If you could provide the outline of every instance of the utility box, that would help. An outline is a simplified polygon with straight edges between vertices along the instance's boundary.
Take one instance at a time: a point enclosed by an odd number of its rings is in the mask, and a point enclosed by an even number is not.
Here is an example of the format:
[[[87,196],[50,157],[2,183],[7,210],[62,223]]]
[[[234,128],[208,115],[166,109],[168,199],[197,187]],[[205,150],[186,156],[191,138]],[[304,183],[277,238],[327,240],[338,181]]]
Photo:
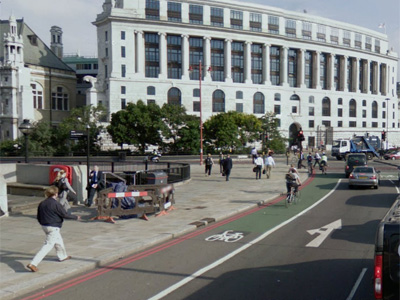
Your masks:
[[[168,180],[168,175],[164,172],[148,172],[147,175],[147,184],[167,184]]]

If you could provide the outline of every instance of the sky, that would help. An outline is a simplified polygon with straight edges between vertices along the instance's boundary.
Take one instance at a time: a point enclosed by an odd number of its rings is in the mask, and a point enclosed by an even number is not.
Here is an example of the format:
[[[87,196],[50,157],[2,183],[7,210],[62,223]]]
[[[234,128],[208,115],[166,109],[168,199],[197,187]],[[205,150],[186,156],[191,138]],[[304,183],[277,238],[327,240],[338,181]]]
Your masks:
[[[55,25],[61,27],[63,31],[64,54],[78,54],[86,56],[97,56],[97,42],[96,27],[91,23],[96,20],[96,15],[102,12],[103,0],[0,0],[0,19],[7,19],[12,14],[18,19],[23,18],[28,25],[46,44],[50,46],[50,28]],[[400,0],[394,0],[237,0],[241,2],[255,3],[300,12],[306,11],[308,15],[314,15],[348,23],[375,30],[382,33],[386,32],[389,38],[390,45],[400,56]],[[377,27],[385,22],[385,29]],[[398,70],[398,81],[400,81],[400,64]]]

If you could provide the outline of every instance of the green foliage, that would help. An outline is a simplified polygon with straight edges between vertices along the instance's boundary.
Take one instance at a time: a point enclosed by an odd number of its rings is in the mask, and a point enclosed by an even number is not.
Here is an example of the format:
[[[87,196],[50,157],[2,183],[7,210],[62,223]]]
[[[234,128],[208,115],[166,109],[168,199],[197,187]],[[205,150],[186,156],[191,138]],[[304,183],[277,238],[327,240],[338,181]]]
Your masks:
[[[262,137],[266,132],[268,135],[268,141],[265,142],[263,152],[267,149],[271,149],[276,153],[284,153],[286,150],[286,139],[281,136],[278,126],[278,120],[273,112],[268,112],[262,117],[260,119],[262,123],[262,130],[263,128]]]
[[[29,151],[35,155],[52,156],[57,150],[57,146],[54,142],[54,138],[56,133],[56,131],[51,127],[49,122],[41,121],[37,121],[34,125],[32,132],[29,136]]]
[[[185,119],[185,123],[177,131],[177,139],[175,143],[174,148],[177,152],[182,152],[190,154],[199,154],[200,150],[200,121],[198,117],[192,116],[187,116]]]
[[[22,142],[22,141],[21,137],[20,139],[12,140],[6,140],[1,142],[0,145],[0,155],[3,156],[21,155],[22,151],[20,150],[22,150],[20,146]]]
[[[134,145],[138,147],[140,152],[144,153],[147,144],[160,145],[162,141],[161,134],[163,132],[167,132],[167,127],[162,120],[161,108],[155,104],[145,105],[143,101],[139,100],[136,104],[130,103],[126,106],[126,109],[113,113],[110,125],[106,129],[111,136],[114,143],[122,144],[124,143]]]

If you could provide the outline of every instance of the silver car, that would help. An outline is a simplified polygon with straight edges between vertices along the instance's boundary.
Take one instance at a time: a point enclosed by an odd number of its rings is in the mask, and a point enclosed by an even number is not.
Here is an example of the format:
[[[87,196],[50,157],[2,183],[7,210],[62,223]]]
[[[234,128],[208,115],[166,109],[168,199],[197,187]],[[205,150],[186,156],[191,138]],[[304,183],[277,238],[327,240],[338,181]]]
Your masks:
[[[380,171],[376,171],[374,167],[364,166],[358,166],[353,169],[353,170],[349,176],[349,181],[348,181],[350,189],[356,186],[368,186],[373,187],[377,190],[380,183]]]

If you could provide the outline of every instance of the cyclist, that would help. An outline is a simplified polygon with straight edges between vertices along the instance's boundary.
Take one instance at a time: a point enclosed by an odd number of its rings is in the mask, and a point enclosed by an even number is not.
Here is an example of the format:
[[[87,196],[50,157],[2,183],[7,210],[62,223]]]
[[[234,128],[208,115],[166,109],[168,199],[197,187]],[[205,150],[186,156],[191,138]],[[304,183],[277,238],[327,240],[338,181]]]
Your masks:
[[[319,153],[318,154],[318,150],[315,154],[314,159],[315,159],[314,166],[313,165],[314,169],[317,163],[319,167],[320,165],[320,161],[321,157]]]
[[[322,154],[322,155],[320,163],[320,169],[322,170],[322,174],[328,174],[326,173],[327,167],[327,163],[328,159],[324,151]]]
[[[298,185],[299,187],[301,185],[301,181],[296,169],[291,167],[285,177],[286,181],[287,193],[287,197],[290,197],[291,190],[291,186],[295,188],[294,192],[297,193],[298,189]]]
[[[312,173],[313,167],[312,163],[313,159],[313,157],[310,151],[308,155],[307,154],[307,159],[308,169],[310,172],[311,173]]]

